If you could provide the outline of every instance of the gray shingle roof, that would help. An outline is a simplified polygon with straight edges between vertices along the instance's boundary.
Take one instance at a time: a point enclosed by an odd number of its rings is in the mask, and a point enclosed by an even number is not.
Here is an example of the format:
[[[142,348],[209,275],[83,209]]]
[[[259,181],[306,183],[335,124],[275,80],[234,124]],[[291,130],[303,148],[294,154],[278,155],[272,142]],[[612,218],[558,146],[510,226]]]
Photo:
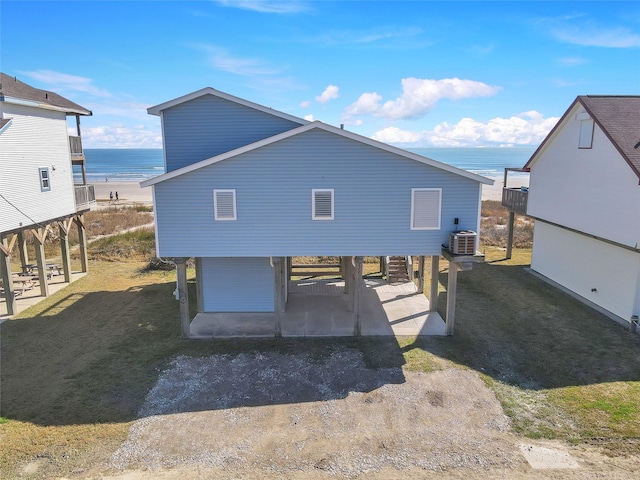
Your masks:
[[[0,72],[0,98],[9,97],[33,102],[58,108],[68,113],[83,115],[92,115],[91,111],[53,92],[43,90],[35,88],[13,77]]]
[[[605,133],[640,179],[640,96],[590,96],[579,96],[578,99],[590,115]]]

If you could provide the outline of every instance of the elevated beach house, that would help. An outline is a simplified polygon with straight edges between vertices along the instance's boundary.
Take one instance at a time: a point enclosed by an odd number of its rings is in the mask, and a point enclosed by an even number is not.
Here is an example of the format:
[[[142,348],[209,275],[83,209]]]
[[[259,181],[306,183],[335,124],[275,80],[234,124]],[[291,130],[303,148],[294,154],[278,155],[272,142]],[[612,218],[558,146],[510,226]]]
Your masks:
[[[530,187],[527,193],[516,189],[505,189],[502,203],[511,209],[535,218],[532,266],[534,271],[605,313],[623,325],[630,326],[640,313],[640,96],[578,96],[523,168],[530,171]]]
[[[482,184],[492,184],[492,180],[317,121],[311,122],[208,88],[203,89],[148,109],[149,114],[161,116],[166,173],[140,184],[153,187],[157,256],[176,258],[183,334],[190,336],[190,327],[184,259],[195,257],[198,316],[215,312],[273,312],[273,334],[280,335],[279,317],[286,311],[292,256],[339,256],[355,319],[354,333],[358,335],[358,299],[362,289],[362,256],[433,256],[437,289],[437,261],[452,231],[479,231]],[[477,237],[473,234],[470,254],[475,252]]]
[[[1,73],[0,80],[0,266],[3,293],[9,315],[16,313],[16,295],[23,292],[15,286],[38,282],[42,297],[49,294],[48,283],[53,273],[64,275],[65,282],[71,281],[71,273],[67,233],[74,223],[79,230],[82,270],[86,271],[87,267],[83,215],[95,201],[92,186],[86,184],[85,162],[80,135],[80,116],[92,115],[91,111],[55,93],[34,88],[9,75]],[[48,235],[60,236],[62,264],[47,264],[43,245]],[[29,262],[25,239],[26,231],[32,232],[36,246],[34,263]],[[21,272],[11,272],[11,255],[18,250],[22,267]],[[75,117],[75,135],[68,135],[67,117]],[[73,165],[78,168],[78,182],[74,184]]]

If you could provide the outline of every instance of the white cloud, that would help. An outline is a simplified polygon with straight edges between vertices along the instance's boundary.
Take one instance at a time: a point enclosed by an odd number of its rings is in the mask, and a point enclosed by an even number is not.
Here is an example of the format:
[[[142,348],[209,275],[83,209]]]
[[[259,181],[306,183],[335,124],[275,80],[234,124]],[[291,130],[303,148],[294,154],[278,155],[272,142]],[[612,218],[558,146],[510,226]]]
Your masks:
[[[303,117],[304,119],[311,122],[314,121],[314,115],[312,114],[308,114]]]
[[[433,130],[411,131],[402,130],[396,127],[389,127],[375,133],[371,138],[391,144],[400,144],[404,146],[425,147],[460,147],[483,146],[526,145],[537,145],[543,140],[559,119],[558,117],[545,118],[541,113],[534,111],[529,111],[507,118],[494,118],[485,123],[469,118],[463,118],[457,124],[451,125],[445,122],[436,126]]]
[[[353,117],[374,114],[380,109],[380,102],[383,97],[375,92],[371,93],[363,93],[357,101],[347,107],[344,112],[342,118],[345,123],[353,123]]]
[[[588,63],[588,60],[585,59],[581,57],[566,57],[564,58],[560,58],[556,61],[561,65],[567,67],[573,67],[581,65]]]
[[[348,45],[353,47],[355,45],[377,47],[402,44],[405,39],[418,36],[423,32],[422,28],[414,26],[375,26],[377,27],[365,30],[337,30],[327,31],[319,35],[307,35],[299,41],[316,45],[330,46],[343,45]],[[402,46],[411,48],[418,45],[423,46],[423,42],[416,42],[414,37],[411,43],[407,43]]]
[[[82,128],[83,148],[162,148],[162,137],[158,127],[157,129],[150,129],[142,125],[137,125],[132,127],[119,124],[114,124],[105,126],[85,127]]]
[[[401,119],[417,119],[425,115],[432,110],[441,99],[459,100],[459,99],[491,96],[497,94],[501,87],[493,86],[477,81],[455,78],[448,78],[439,80],[427,79],[421,79],[410,77],[401,80],[403,92],[401,96],[395,100],[390,100],[381,104],[382,97],[375,92],[362,94],[358,100],[345,109],[342,118],[345,123],[352,123],[355,116],[370,115],[394,120]]]
[[[252,58],[244,58],[231,55],[226,49],[213,45],[199,44],[194,46],[207,54],[209,64],[216,69],[243,76],[266,75],[275,75],[281,72],[278,70],[265,64],[263,60]]]
[[[304,101],[300,103],[300,107],[303,108],[308,108],[310,107],[312,103],[309,101]]]
[[[624,27],[616,27],[610,28],[588,24],[586,25],[566,25],[558,26],[552,29],[552,34],[559,40],[568,43],[584,46],[590,46],[610,48],[627,48],[640,46],[640,36],[629,29]]]
[[[85,77],[77,76],[49,70],[36,70],[34,71],[25,71],[21,73],[46,85],[52,90],[57,91],[72,91],[81,92],[95,96],[105,98],[112,97],[111,93],[92,84],[93,80]]]
[[[640,46],[640,35],[630,28],[622,25],[609,26],[595,21],[586,12],[555,17],[538,18],[533,20],[534,24],[546,31],[557,40],[574,45],[610,48],[631,48]]]
[[[263,13],[274,13],[281,14],[298,13],[308,9],[307,3],[299,0],[214,0],[220,5],[226,7],[230,7],[260,12]]]
[[[318,102],[323,104],[329,102],[330,100],[338,98],[339,94],[339,87],[333,85],[329,85],[325,89],[320,96],[316,96],[315,99]]]

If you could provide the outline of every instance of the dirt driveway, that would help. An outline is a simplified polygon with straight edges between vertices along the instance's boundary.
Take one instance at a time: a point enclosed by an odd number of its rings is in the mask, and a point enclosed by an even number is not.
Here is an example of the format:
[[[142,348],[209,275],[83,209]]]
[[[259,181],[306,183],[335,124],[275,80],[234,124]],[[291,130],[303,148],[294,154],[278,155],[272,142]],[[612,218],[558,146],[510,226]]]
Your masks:
[[[592,477],[623,478],[640,473],[638,461],[605,459],[594,451],[574,448],[569,453],[563,445],[525,441],[509,432],[509,422],[496,398],[474,371],[454,369],[425,373],[404,372],[401,368],[367,369],[359,351],[337,347],[330,356],[267,354],[216,355],[204,358],[176,358],[149,394],[128,438],[99,471],[86,472],[88,477],[119,479],[252,478],[519,478],[533,474],[537,478],[588,478]],[[552,452],[565,469],[533,470],[523,454],[528,449]]]

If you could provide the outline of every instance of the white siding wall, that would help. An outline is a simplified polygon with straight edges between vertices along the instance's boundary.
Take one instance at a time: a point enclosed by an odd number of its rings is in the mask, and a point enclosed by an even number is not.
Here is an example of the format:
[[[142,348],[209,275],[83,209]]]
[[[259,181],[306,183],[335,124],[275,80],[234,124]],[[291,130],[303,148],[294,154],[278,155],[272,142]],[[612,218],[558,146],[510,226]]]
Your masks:
[[[578,149],[581,122],[575,118],[584,109],[578,104],[568,117],[564,125],[531,167],[528,213],[533,216],[630,246],[640,245],[640,188],[638,178],[598,126],[594,130],[593,147],[589,149]]]
[[[75,209],[74,189],[65,113],[11,104],[2,101],[3,118],[12,118],[12,123],[0,136],[0,192],[6,199],[0,198],[0,232],[9,230],[73,213]],[[49,167],[51,191],[41,192],[38,167]],[[10,206],[7,200],[14,205]]]
[[[629,320],[631,315],[638,312],[638,277],[640,270],[640,254],[541,222],[536,222],[534,234],[534,248],[532,258],[532,269],[625,320]]]

